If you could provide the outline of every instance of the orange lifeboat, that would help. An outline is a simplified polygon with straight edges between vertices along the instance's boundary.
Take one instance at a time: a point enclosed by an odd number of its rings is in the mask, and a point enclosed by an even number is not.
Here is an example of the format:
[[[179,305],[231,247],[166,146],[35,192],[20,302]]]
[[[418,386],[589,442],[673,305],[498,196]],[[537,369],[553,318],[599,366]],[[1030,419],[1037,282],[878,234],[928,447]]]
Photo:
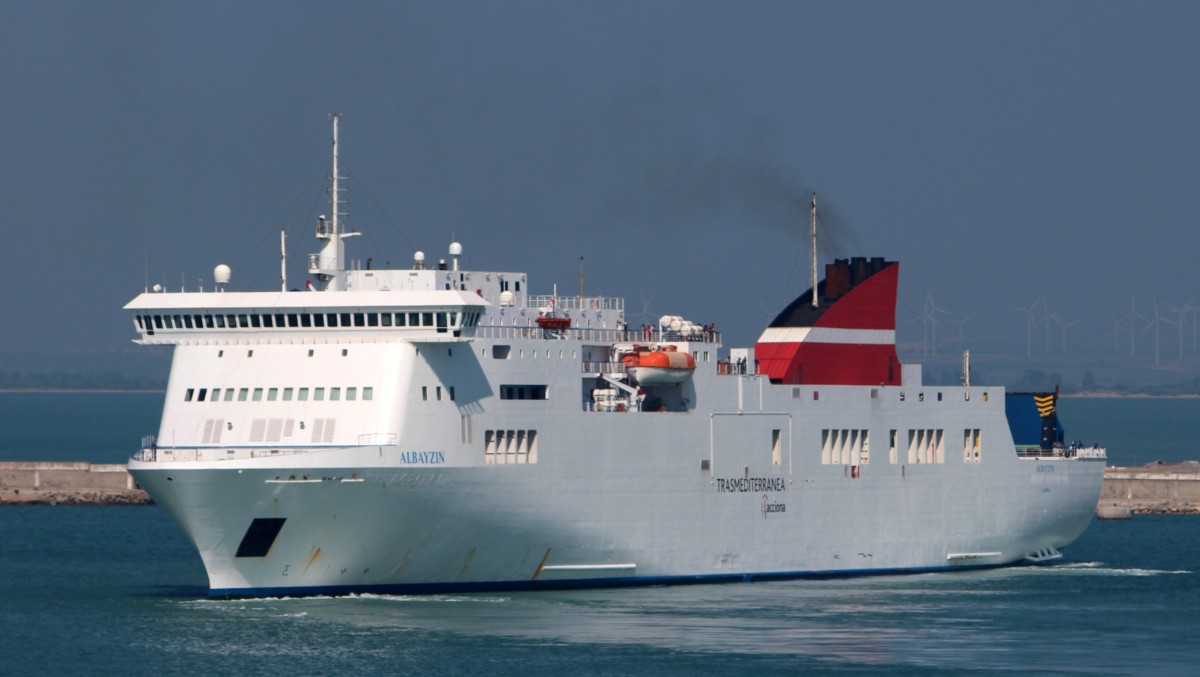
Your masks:
[[[685,352],[676,352],[674,345],[662,350],[653,351],[637,346],[635,351],[626,355],[621,359],[627,370],[640,384],[648,386],[669,385],[681,383],[691,378],[695,369],[695,362],[692,356]]]

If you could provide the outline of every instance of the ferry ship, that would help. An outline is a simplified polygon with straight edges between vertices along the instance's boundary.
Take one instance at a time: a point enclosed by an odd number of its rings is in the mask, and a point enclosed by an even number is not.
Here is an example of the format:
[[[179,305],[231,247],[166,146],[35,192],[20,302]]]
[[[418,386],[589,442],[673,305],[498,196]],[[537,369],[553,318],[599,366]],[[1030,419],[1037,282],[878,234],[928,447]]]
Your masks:
[[[338,162],[338,118],[334,115],[330,218],[317,220],[318,253],[308,256],[308,288],[289,292],[284,267],[279,291],[228,291],[232,271],[217,265],[214,286],[202,291],[147,290],[127,304],[140,343],[174,347],[160,428],[129,460],[132,477],[177,521],[200,553],[213,597],[510,590],[952,570],[1054,560],[1089,524],[1100,494],[1105,450],[1063,445],[1052,393],[1010,398],[997,386],[922,384],[920,365],[901,364],[894,344],[899,263],[876,258],[837,260],[769,324],[753,346],[725,348],[716,329],[670,315],[651,326],[629,328],[623,298],[535,293],[525,272],[463,269],[461,244],[449,244],[448,259],[428,266],[419,251],[408,269],[374,270],[349,265]]]

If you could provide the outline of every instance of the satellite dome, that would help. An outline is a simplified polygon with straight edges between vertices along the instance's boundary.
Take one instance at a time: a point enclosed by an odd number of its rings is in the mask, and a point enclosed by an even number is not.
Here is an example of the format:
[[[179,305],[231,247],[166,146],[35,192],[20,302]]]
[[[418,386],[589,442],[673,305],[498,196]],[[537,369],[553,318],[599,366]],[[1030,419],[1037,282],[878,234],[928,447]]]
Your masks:
[[[463,247],[460,243],[456,242],[452,242],[449,246],[449,254],[452,256],[458,256],[462,254]]]
[[[232,273],[231,268],[225,264],[218,264],[213,271],[213,276],[216,284],[221,285],[230,283]]]

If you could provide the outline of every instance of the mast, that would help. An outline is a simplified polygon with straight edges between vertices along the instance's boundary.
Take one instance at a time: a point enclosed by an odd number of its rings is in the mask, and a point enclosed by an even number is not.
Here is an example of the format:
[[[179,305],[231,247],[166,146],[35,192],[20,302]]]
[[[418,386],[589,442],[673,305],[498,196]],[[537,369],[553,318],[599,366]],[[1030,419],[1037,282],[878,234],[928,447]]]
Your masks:
[[[817,240],[816,209],[816,194],[812,193],[810,220],[811,246],[811,267],[812,289],[812,308],[819,308],[818,291],[818,263]]]
[[[286,227],[281,225],[281,291],[286,292],[287,290],[286,248]]]
[[[338,158],[338,135],[340,114],[332,114],[332,163],[331,186],[331,207],[332,211],[331,234],[335,239],[339,232],[339,191]],[[340,250],[337,268],[341,270]]]

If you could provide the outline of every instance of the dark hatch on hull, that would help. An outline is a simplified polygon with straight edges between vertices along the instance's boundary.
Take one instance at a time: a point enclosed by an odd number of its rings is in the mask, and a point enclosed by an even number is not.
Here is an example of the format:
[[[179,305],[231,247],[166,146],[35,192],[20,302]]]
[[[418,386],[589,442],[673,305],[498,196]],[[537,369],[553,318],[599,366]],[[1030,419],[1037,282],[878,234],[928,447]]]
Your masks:
[[[235,557],[239,558],[248,557],[262,557],[266,556],[277,537],[287,518],[256,518],[252,522],[240,543]]]

